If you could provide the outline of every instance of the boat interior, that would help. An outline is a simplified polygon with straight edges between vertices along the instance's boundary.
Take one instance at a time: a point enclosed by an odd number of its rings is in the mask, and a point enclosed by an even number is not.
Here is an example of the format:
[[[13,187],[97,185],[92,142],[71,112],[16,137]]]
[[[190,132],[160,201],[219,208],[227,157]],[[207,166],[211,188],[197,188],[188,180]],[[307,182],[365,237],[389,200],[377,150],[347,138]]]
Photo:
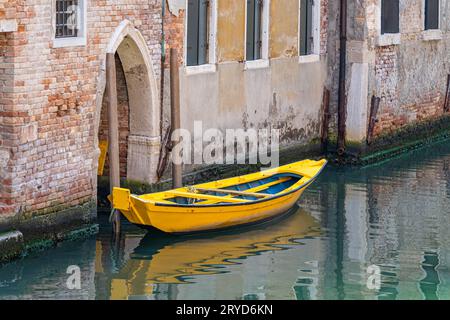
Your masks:
[[[232,185],[216,189],[204,187],[186,187],[187,192],[177,191],[173,191],[165,193],[168,196],[158,200],[166,204],[181,205],[211,205],[235,203],[241,203],[250,202],[272,197],[278,194],[290,191],[295,184],[300,181],[303,177],[292,173],[281,173],[251,181]]]

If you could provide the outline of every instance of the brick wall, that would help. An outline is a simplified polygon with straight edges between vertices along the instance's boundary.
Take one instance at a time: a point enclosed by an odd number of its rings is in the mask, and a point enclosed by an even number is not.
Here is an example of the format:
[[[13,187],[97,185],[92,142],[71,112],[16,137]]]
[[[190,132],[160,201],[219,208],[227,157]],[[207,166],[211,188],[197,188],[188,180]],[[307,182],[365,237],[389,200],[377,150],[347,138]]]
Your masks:
[[[431,41],[424,41],[423,36],[424,22],[422,1],[412,0],[402,0],[400,4],[400,22],[401,44],[383,47],[373,46],[375,57],[374,73],[372,77],[375,84],[373,92],[381,98],[381,102],[378,117],[378,121],[375,128],[375,135],[386,134],[408,125],[438,117],[443,114],[447,76],[450,72],[448,61],[450,61],[450,52],[446,49],[450,42],[449,25],[450,21],[445,18],[445,4],[441,2],[441,13],[443,13],[441,21],[442,39]],[[375,44],[378,33],[369,24],[369,44]],[[376,0],[367,0],[366,5],[374,5]],[[372,21],[373,17],[368,16],[368,22]]]
[[[11,155],[10,151],[13,144],[11,140],[17,138],[16,130],[11,125],[17,122],[13,117],[16,115],[12,107],[12,103],[14,98],[13,93],[13,84],[14,80],[13,73],[13,62],[14,52],[13,48],[10,44],[14,43],[14,39],[12,33],[0,33],[0,125],[0,215],[10,214],[13,207],[13,203],[12,196],[16,194],[12,187],[12,177],[13,165],[11,159]],[[0,19],[13,19],[16,15],[16,5],[15,1],[3,1],[0,5]]]
[[[2,190],[0,205],[4,213],[33,212],[43,209],[50,209],[60,204],[67,206],[77,205],[93,199],[96,195],[92,173],[94,165],[94,122],[97,81],[107,45],[116,27],[125,19],[130,20],[142,34],[148,45],[152,57],[154,69],[158,77],[160,73],[161,3],[156,0],[117,0],[88,1],[88,25],[86,46],[62,48],[53,48],[51,28],[52,19],[50,14],[52,9],[50,0],[37,0],[29,1],[19,0],[15,6],[19,30],[11,34],[0,36],[3,51],[5,40],[9,58],[14,65],[14,79],[9,86],[1,87],[2,103],[0,107],[0,132],[2,147],[10,156],[8,173],[0,175]]]
[[[12,19],[16,19],[17,15],[17,12],[21,12],[22,10],[21,6],[22,4],[21,2],[14,0],[3,0],[0,4],[0,19],[8,19],[6,20]]]
[[[165,68],[168,68],[170,64],[170,48],[175,48],[178,50],[179,58],[179,64],[182,65],[183,63],[183,57],[184,49],[183,45],[184,41],[185,29],[184,25],[185,23],[185,10],[181,10],[177,12],[172,13],[168,4],[166,0],[162,0],[166,2],[166,8],[164,18],[164,33],[165,37],[166,51]]]
[[[398,61],[397,56],[398,54],[396,46],[390,46],[378,48],[376,52],[375,75],[378,86],[378,95],[381,97],[380,108],[378,115],[378,122],[375,129],[375,134],[381,133],[387,130],[392,130],[401,125],[404,124],[406,119],[402,118],[401,120],[396,117],[396,110],[399,104],[398,87]]]

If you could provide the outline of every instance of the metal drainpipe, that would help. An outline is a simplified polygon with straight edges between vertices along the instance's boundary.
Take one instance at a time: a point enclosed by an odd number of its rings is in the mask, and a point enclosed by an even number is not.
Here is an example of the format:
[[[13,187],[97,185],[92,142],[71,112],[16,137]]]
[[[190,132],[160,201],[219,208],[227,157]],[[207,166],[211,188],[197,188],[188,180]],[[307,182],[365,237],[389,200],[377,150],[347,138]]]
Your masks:
[[[340,156],[344,155],[346,148],[345,138],[346,132],[346,73],[347,61],[346,57],[347,39],[347,0],[340,0],[340,55],[339,78],[339,92],[338,96],[339,100],[338,105],[338,140],[337,151]]]
[[[160,89],[160,135],[162,138],[163,134],[163,119],[164,97],[164,91],[165,85],[164,87],[165,77],[165,72],[164,72],[166,56],[165,45],[165,36],[164,25],[165,27],[164,21],[166,9],[166,0],[162,0],[162,23],[161,44],[161,77],[160,84],[161,82]]]
[[[163,128],[164,108],[165,72],[165,61],[166,57],[165,48],[165,43],[164,20],[165,16],[166,0],[162,0],[162,17],[161,15],[162,20],[161,47],[161,58],[160,67],[161,71],[160,78],[160,142],[161,140],[160,152],[158,161],[157,178],[159,182],[163,174],[166,167],[167,152],[167,146],[165,143]]]

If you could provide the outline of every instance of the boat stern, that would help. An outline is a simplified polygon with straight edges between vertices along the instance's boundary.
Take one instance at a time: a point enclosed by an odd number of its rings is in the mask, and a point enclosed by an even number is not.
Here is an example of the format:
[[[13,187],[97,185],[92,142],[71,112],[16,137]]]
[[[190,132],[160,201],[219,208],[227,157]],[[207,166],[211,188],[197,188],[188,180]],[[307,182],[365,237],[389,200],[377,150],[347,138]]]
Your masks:
[[[130,203],[131,199],[131,193],[129,189],[119,188],[113,188],[112,200],[112,204],[113,208],[122,211],[130,211],[130,207],[131,207]]]
[[[126,218],[126,219],[132,223],[145,226],[151,226],[150,211],[151,204],[144,200],[138,197],[132,195],[130,189],[118,188],[113,188],[112,196],[108,197],[111,203],[113,208],[120,211]]]

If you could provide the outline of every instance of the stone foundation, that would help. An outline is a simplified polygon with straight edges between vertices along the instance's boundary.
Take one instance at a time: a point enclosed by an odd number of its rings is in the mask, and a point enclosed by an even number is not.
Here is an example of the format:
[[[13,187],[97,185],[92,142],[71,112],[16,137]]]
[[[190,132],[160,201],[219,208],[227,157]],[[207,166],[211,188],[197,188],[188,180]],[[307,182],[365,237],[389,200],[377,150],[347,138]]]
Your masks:
[[[327,157],[334,163],[341,165],[368,165],[381,162],[401,155],[416,149],[438,142],[450,139],[450,114],[449,114],[407,124],[398,129],[394,129],[386,133],[378,135],[369,146],[364,142],[347,142],[347,153],[345,157],[338,159],[336,152],[336,138],[332,137],[329,144],[329,153]]]
[[[0,263],[9,261],[23,256],[31,252],[52,246],[61,241],[82,238],[97,233],[98,229],[96,221],[97,204],[93,201],[80,205],[55,211],[51,213],[44,214],[37,212],[30,215],[23,215],[5,220],[0,220]]]

